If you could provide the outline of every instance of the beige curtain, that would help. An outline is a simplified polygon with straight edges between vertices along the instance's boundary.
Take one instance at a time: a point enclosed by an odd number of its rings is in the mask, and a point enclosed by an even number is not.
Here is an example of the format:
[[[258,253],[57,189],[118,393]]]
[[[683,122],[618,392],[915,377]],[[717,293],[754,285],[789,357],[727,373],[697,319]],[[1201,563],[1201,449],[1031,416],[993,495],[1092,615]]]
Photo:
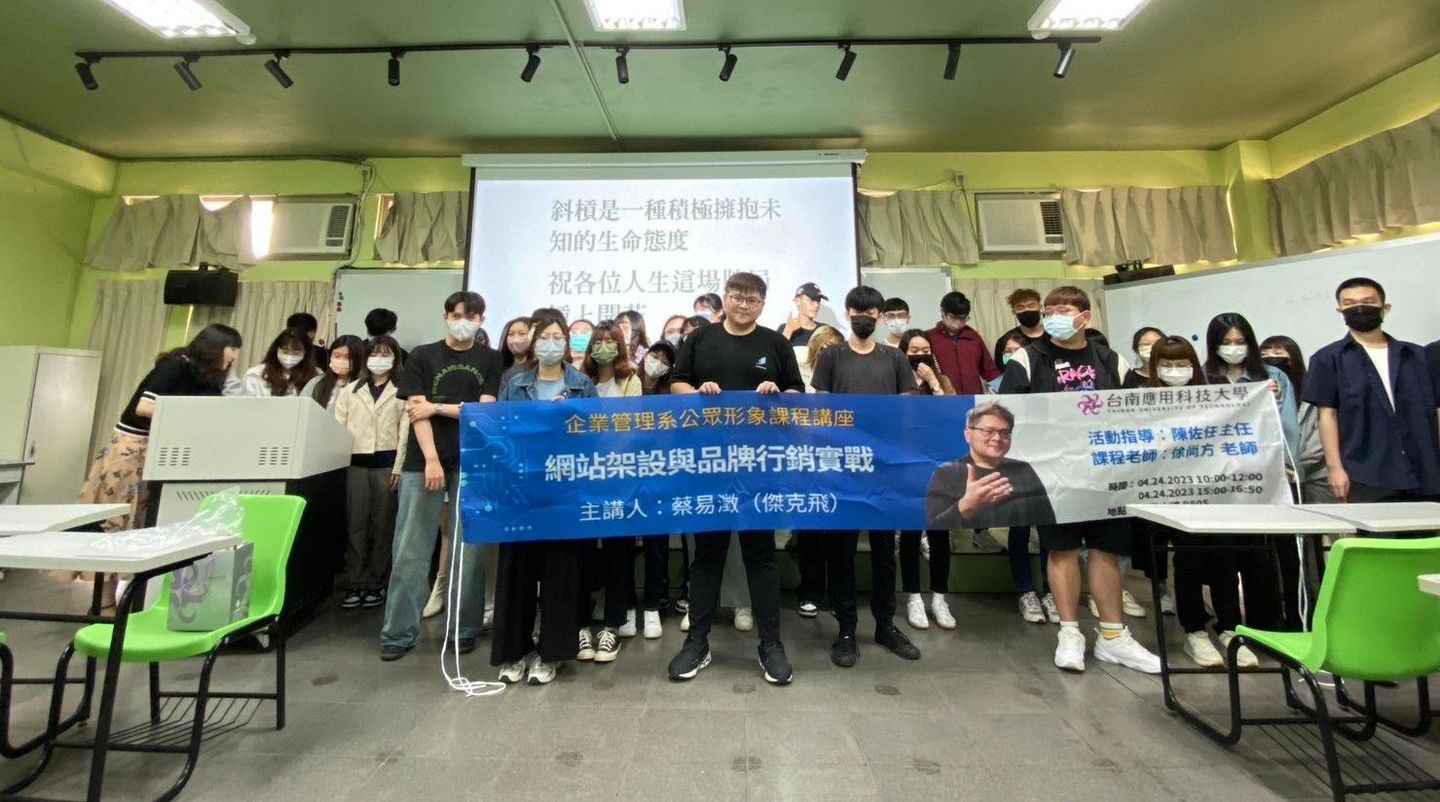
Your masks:
[[[1288,174],[1269,182],[1276,205],[1273,234],[1276,251],[1287,255],[1313,252],[1361,235],[1440,221],[1440,110],[1409,124],[1386,131],[1320,158]]]
[[[987,344],[993,347],[996,338],[1018,325],[1005,298],[1014,290],[1024,288],[1034,289],[1043,297],[1051,290],[1060,285],[1073,285],[1087,292],[1091,299],[1092,309],[1092,327],[1100,330],[1114,341],[1119,342],[1105,328],[1105,322],[1101,281],[1094,279],[1004,279],[979,278],[972,279],[962,277],[952,280],[953,288],[965,294],[973,304],[968,324],[980,333]],[[924,328],[932,327],[936,321],[913,312],[915,324]],[[1130,333],[1120,333],[1125,338]]]
[[[237,373],[242,374],[247,369],[260,361],[271,342],[284,328],[286,319],[295,312],[308,312],[316,316],[319,323],[319,337],[324,340],[333,320],[332,286],[329,282],[297,281],[242,281],[239,286],[238,299],[229,324],[239,331],[243,339],[243,345],[236,362]]]
[[[249,227],[251,203],[248,197],[243,197],[216,211],[205,210],[197,195],[159,197],[117,207],[101,236],[87,255],[87,263],[101,269],[116,271],[140,270],[149,267],[170,268],[196,264],[201,261],[215,262],[241,270],[258,262],[250,246]]]
[[[963,191],[900,191],[886,197],[857,196],[856,209],[860,232],[861,261],[864,266],[894,267],[898,266],[954,264],[976,264],[979,260],[979,247]]]
[[[447,261],[464,261],[467,252],[468,194],[460,192],[438,192],[434,193],[396,193],[375,244],[377,258],[382,261],[410,265]]]
[[[1095,191],[1061,190],[1067,245],[1066,262],[1101,267],[1136,260],[1158,264],[1183,264],[1231,261],[1237,257],[1225,186],[1187,186],[1166,189],[1131,187],[1113,187]]]
[[[148,280],[107,280],[99,282],[96,309],[88,344],[90,349],[102,352],[101,370],[90,454],[95,457],[108,440],[118,418],[140,381],[153,366],[162,346],[168,309],[163,303],[163,282]]]
[[[212,306],[192,306],[188,320],[185,338],[187,342],[195,336],[208,325],[215,323],[227,325],[231,325],[234,314],[234,307]]]

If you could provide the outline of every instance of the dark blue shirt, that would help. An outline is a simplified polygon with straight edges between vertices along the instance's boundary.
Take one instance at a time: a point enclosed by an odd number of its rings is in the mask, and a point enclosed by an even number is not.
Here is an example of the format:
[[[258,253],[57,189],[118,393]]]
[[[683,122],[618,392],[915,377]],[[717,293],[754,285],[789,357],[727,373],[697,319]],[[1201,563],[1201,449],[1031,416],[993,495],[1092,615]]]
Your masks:
[[[1388,361],[1394,405],[1393,410],[1375,366],[1361,344],[1348,336],[1315,352],[1304,385],[1303,400],[1316,406],[1337,409],[1342,465],[1353,481],[1372,487],[1440,496],[1440,433],[1437,429],[1437,401],[1440,397],[1440,365],[1432,364],[1422,346],[1389,338]]]

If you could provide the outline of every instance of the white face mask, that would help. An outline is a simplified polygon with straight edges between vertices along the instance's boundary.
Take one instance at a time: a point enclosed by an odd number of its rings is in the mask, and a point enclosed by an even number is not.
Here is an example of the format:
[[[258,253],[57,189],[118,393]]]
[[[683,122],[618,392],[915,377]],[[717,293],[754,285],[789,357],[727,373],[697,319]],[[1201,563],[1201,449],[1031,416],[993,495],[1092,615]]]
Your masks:
[[[1180,386],[1188,384],[1193,379],[1193,367],[1187,366],[1182,368],[1168,367],[1161,367],[1157,369],[1157,376],[1163,383],[1169,386]]]
[[[1249,352],[1248,346],[1244,345],[1221,345],[1216,350],[1217,356],[1228,364],[1237,365],[1244,362]]]
[[[908,318],[904,319],[887,318],[885,322],[886,327],[889,333],[897,337],[905,332],[909,327],[910,322]]]
[[[467,318],[446,321],[450,336],[459,342],[469,342],[473,340],[480,328],[480,323]]]
[[[671,369],[669,365],[659,358],[647,356],[644,361],[644,367],[647,375],[652,378],[658,378],[667,374]]]
[[[278,352],[277,357],[280,364],[287,370],[294,368],[303,362],[303,355],[284,352]]]
[[[373,374],[387,374],[392,370],[394,362],[393,357],[382,357],[376,356],[367,358],[366,367]]]
[[[665,335],[663,339],[668,342],[673,346],[678,347],[682,336],[678,331]]]
[[[519,356],[524,355],[528,349],[531,341],[530,334],[512,336],[507,338],[507,345],[512,354]]]
[[[1148,345],[1144,345],[1139,347],[1136,353],[1142,363],[1148,364],[1151,356],[1152,346]]]

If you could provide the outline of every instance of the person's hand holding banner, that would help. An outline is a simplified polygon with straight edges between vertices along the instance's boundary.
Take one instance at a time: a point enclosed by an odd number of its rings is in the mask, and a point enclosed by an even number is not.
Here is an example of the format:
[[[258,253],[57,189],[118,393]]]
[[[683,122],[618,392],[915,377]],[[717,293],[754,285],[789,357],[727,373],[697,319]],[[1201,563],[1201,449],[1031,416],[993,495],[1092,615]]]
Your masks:
[[[715,395],[720,393],[721,389],[716,382],[711,381],[702,383],[698,388],[698,393],[706,395]]]
[[[780,393],[780,389],[776,383],[772,381],[765,381],[757,385],[755,392],[759,394],[776,394]]]
[[[957,504],[960,514],[966,519],[971,519],[978,513],[995,506],[1010,496],[1012,489],[1010,481],[1000,473],[996,472],[977,478],[976,465],[967,464],[967,479],[965,493]]]

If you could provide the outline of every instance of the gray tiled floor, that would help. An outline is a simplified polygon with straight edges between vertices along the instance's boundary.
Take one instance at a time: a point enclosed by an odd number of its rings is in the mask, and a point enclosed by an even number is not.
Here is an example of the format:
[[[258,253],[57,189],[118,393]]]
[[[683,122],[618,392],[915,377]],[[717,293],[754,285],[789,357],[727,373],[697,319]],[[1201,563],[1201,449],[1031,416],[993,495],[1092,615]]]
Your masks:
[[[615,664],[568,666],[550,687],[512,687],[498,697],[467,699],[447,689],[438,667],[439,622],[430,623],[422,646],[397,664],[377,660],[378,611],[328,611],[290,641],[288,728],[277,733],[267,705],[246,728],[208,743],[183,799],[422,799],[826,799],[1248,800],[1328,798],[1327,789],[1264,733],[1249,733],[1233,751],[1218,747],[1163,711],[1158,680],[1096,663],[1083,675],[1060,674],[1050,664],[1055,629],[1022,623],[1009,596],[952,596],[960,630],[911,633],[926,657],[914,664],[893,657],[870,642],[863,621],[860,665],[841,671],[827,661],[835,624],[827,614],[808,622],[786,611],[782,627],[798,675],[790,688],[768,687],[756,668],[753,638],[723,626],[711,636],[716,662],[691,683],[670,683],[662,672],[682,637],[672,618],[661,641],[630,640]],[[180,763],[172,757],[113,755],[107,775],[107,798],[143,799],[168,785]],[[85,588],[44,575],[20,572],[0,583],[0,598],[6,608],[80,608]],[[7,628],[23,675],[44,672],[68,630],[61,626],[11,623]],[[63,751],[31,793],[66,798],[82,797],[89,758]],[[217,685],[261,689],[274,677],[269,656],[222,657]],[[126,667],[118,720],[122,727],[144,713],[143,673]],[[39,730],[45,702],[26,689],[15,702],[15,728],[22,737]],[[1246,681],[1246,711],[1280,710],[1277,681]],[[1223,687],[1212,678],[1190,678],[1181,689],[1211,711],[1223,710]],[[1421,766],[1440,773],[1440,737],[1397,744]],[[491,679],[487,642],[463,664],[470,677]],[[166,668],[168,680],[193,683],[198,664]],[[1154,640],[1149,620],[1134,624],[1142,642]],[[24,767],[0,762],[0,783]]]

